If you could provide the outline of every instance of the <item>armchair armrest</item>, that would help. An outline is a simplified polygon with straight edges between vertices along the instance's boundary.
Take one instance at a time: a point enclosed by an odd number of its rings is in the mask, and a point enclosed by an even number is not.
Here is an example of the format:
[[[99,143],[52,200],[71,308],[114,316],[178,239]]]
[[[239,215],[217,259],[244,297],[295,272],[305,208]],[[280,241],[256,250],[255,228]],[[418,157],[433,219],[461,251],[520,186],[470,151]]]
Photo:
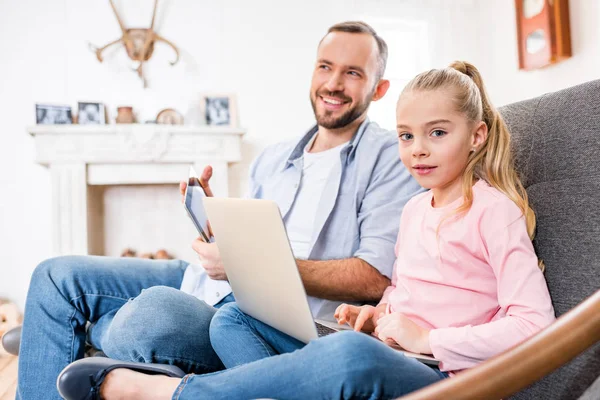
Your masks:
[[[491,399],[500,399],[511,395],[535,382],[577,356],[600,340],[600,289],[576,307],[559,318],[553,324],[527,340],[471,369],[460,373],[455,376],[402,397],[402,400]]]

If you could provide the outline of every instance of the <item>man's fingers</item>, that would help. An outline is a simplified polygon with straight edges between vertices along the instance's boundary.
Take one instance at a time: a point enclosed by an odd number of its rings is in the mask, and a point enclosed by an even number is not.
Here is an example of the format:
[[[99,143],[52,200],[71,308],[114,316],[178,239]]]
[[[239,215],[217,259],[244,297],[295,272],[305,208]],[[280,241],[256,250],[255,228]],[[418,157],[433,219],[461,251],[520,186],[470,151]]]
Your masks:
[[[214,236],[211,226],[210,221],[207,221],[208,234],[209,238],[213,237]]]
[[[200,248],[201,238],[196,238],[192,243],[192,247],[194,251],[198,252],[199,248]]]
[[[183,196],[185,196],[185,192],[187,187],[187,183],[183,181],[180,181],[179,187],[180,193],[182,197],[181,201],[184,202],[185,200]]]
[[[212,166],[211,167],[210,165],[205,167],[202,174],[201,175],[200,180],[200,184],[204,190],[205,194],[209,197],[213,197],[213,194],[209,184],[209,180],[211,179],[213,173]]]
[[[210,179],[211,179],[213,171],[212,168],[212,166],[208,165],[206,165],[201,175],[201,183],[204,184],[206,183],[207,184]]]
[[[193,241],[192,246],[193,250],[197,253],[201,253],[205,249],[206,243],[202,237],[198,237],[197,239]]]

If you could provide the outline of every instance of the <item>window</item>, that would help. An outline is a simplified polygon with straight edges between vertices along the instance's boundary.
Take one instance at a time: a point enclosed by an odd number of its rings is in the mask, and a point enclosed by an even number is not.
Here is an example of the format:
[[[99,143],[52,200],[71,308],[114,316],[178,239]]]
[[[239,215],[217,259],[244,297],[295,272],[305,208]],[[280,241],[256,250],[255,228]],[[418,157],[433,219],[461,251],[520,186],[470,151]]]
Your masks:
[[[388,58],[386,72],[384,77],[390,81],[390,88],[384,98],[371,104],[369,115],[370,119],[386,129],[395,129],[395,113],[396,103],[401,92],[405,85],[417,74],[431,68],[431,62],[427,21],[411,21],[396,19],[382,19],[364,18],[388,44]]]

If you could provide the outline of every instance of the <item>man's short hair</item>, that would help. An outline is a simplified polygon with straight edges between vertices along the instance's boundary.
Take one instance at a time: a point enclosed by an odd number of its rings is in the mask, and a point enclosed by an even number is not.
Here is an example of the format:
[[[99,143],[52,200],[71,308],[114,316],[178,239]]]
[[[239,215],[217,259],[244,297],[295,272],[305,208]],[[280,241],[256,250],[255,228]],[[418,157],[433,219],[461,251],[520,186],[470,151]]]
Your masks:
[[[388,55],[388,48],[386,43],[376,32],[371,26],[364,22],[360,21],[348,21],[340,23],[334,25],[329,28],[327,33],[337,32],[356,33],[365,33],[371,35],[376,41],[378,48],[378,64],[377,81],[379,81],[384,75],[386,67]]]

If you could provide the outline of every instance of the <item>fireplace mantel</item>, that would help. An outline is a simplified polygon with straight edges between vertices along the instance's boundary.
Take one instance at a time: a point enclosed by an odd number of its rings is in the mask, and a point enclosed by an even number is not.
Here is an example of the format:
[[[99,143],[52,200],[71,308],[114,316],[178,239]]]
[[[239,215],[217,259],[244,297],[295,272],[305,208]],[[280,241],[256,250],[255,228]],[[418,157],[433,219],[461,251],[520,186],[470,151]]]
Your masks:
[[[228,165],[241,161],[241,143],[245,130],[237,128],[205,126],[181,126],[146,124],[125,124],[121,125],[38,125],[27,128],[35,143],[36,162],[49,168],[52,181],[52,196],[54,253],[58,255],[71,254],[88,254],[93,246],[90,225],[94,220],[94,199],[90,198],[89,186],[102,185],[174,184],[187,178],[188,167],[193,166],[199,174],[205,165],[210,164],[214,170],[211,186],[216,195],[228,196]]]
[[[195,127],[146,124],[125,124],[121,125],[39,125],[29,128],[28,132],[35,138],[37,162],[46,166],[58,162],[110,163],[127,162],[149,162],[171,163],[192,162],[206,156],[228,162],[236,162],[240,160],[241,137],[245,134],[245,130],[222,127],[203,126]]]

